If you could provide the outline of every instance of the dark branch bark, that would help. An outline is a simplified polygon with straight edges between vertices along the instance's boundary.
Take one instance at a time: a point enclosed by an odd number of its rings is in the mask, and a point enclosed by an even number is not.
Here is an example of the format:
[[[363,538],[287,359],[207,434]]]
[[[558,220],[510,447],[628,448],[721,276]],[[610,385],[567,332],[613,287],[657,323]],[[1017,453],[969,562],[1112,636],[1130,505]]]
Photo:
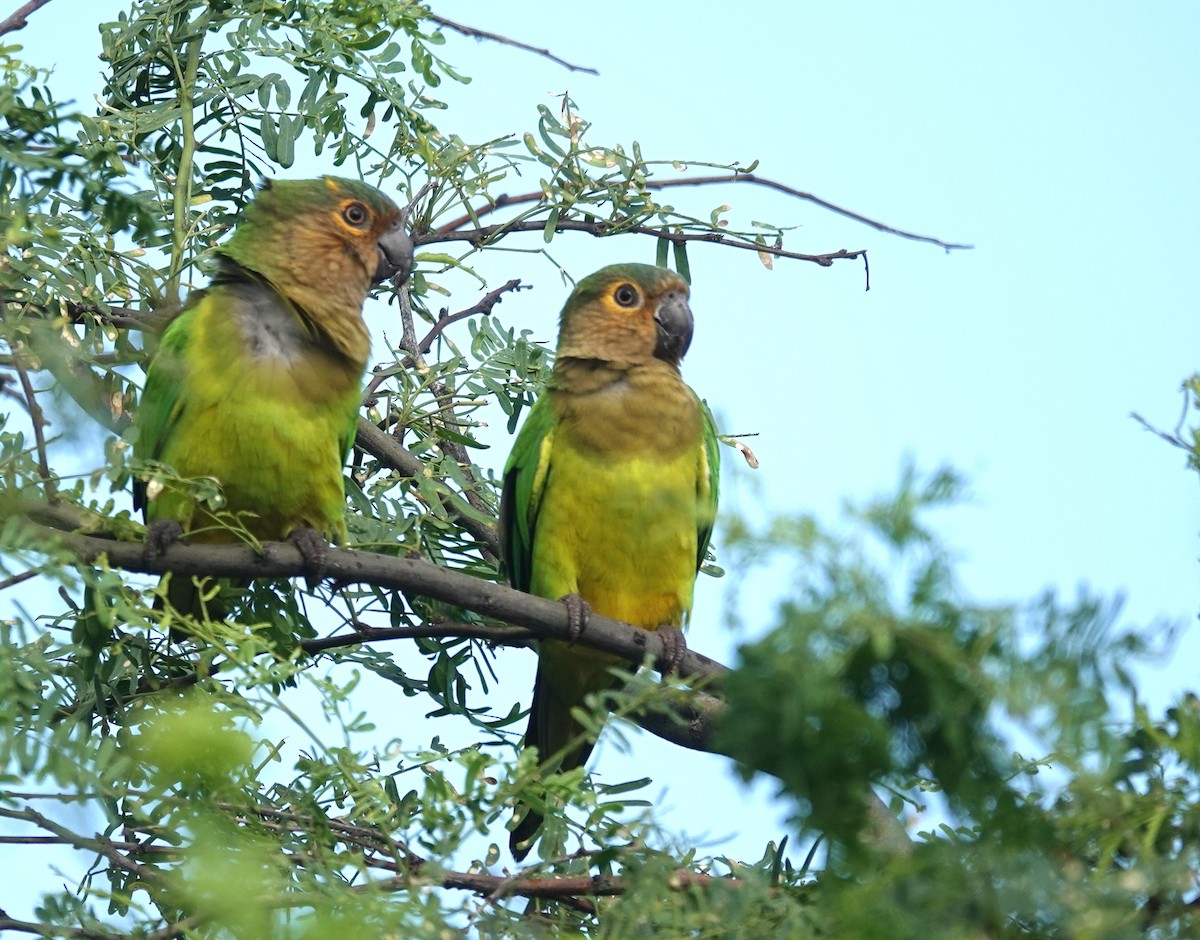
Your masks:
[[[540,637],[568,639],[570,627],[565,606],[415,558],[400,558],[353,550],[330,548],[324,568],[325,577],[341,583],[361,583],[395,589],[452,604],[494,619],[528,628]],[[84,563],[94,563],[104,556],[115,567],[148,574],[162,574],[171,571],[186,575],[252,578],[285,578],[307,576],[308,570],[298,549],[290,543],[265,543],[263,556],[247,545],[173,545],[162,554],[151,559],[142,543],[124,542],[62,530],[66,511],[29,510],[26,534],[47,547],[64,549]],[[654,662],[665,652],[657,634],[593,613],[578,643],[640,664],[649,655]],[[689,649],[676,670],[684,678],[717,680],[728,671],[725,666]],[[501,642],[512,637],[501,629],[486,637]]]
[[[489,40],[531,52],[549,59],[571,71],[576,71],[594,75],[599,75],[598,71],[594,68],[576,65],[566,61],[553,54],[547,49],[540,48],[497,34],[462,25],[431,13],[426,13],[425,18],[447,28],[469,37],[479,40]]]
[[[51,1],[49,0],[28,0],[12,14],[0,22],[0,35],[24,28],[28,23],[27,17]]]

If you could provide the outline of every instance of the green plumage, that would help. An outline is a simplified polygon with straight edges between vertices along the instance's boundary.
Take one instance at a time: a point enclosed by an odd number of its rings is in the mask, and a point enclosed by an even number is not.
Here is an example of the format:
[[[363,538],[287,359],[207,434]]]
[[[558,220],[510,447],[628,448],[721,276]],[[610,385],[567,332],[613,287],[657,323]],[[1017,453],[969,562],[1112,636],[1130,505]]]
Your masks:
[[[681,378],[678,365],[692,333],[687,285],[676,274],[647,265],[611,265],[580,282],[562,312],[557,360],[548,387],[535,404],[517,438],[505,470],[501,523],[506,572],[514,587],[550,599],[577,594],[596,612],[649,629],[683,626],[691,610],[695,577],[706,550],[716,513],[719,456],[715,428],[707,408]],[[589,694],[610,688],[613,657],[557,642],[542,642],[526,746],[537,745],[542,761],[557,761],[561,770],[583,765],[592,743],[574,743],[583,730],[569,713]],[[531,811],[511,835],[514,854],[522,859],[541,818]]]
[[[136,420],[135,456],[169,465],[182,478],[212,477],[220,483],[228,510],[258,539],[282,539],[304,528],[338,541],[345,540],[343,465],[353,439],[370,339],[360,311],[372,283],[382,274],[406,274],[411,264],[411,244],[398,225],[399,210],[389,198],[363,183],[326,177],[318,180],[277,182],[264,189],[248,208],[229,242],[218,250],[221,265],[209,288],[194,294],[166,330],[151,365]],[[149,521],[174,520],[197,541],[229,541],[233,536],[183,487],[137,485],[134,499]],[[189,584],[172,585],[171,601],[194,608]]]

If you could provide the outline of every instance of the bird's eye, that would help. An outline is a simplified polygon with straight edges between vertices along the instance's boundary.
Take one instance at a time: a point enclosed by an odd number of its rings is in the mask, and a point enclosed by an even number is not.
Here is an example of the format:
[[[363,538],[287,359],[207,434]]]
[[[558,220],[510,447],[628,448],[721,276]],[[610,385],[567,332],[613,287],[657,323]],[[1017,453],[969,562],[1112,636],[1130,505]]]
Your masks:
[[[367,222],[369,215],[367,208],[363,204],[356,202],[352,202],[343,209],[342,215],[344,220],[351,225],[357,227],[363,226]]]
[[[631,285],[626,282],[617,287],[613,294],[613,298],[617,304],[623,307],[632,307],[637,305],[640,299],[637,290]]]

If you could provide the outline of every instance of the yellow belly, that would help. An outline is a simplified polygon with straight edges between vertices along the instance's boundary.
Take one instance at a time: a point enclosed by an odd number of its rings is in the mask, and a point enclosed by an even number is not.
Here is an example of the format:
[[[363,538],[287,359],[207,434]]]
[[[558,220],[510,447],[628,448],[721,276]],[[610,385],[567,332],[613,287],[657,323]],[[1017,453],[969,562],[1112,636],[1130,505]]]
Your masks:
[[[556,599],[577,592],[596,612],[649,629],[662,625],[681,626],[690,610],[696,569],[697,537],[696,455],[685,453],[670,461],[640,457],[609,462],[566,449],[556,453],[540,506],[531,569],[531,593]]]

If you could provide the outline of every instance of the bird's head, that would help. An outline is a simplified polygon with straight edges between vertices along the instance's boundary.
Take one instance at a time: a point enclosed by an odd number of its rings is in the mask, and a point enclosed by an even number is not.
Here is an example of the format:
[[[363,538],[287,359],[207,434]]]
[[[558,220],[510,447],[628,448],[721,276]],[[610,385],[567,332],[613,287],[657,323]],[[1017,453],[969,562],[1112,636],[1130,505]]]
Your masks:
[[[558,352],[560,358],[595,359],[619,363],[636,363],[659,359],[677,368],[687,350],[693,334],[693,320],[688,301],[690,289],[681,276],[667,269],[644,264],[629,263],[608,266],[579,281],[561,313]]]
[[[263,278],[305,314],[312,326],[324,333],[353,360],[365,359],[370,342],[362,318],[362,306],[372,285],[393,277],[401,284],[412,271],[413,245],[402,225],[400,208],[387,196],[364,182],[328,176],[317,179],[265,181],[253,202],[246,207],[231,238],[217,250],[219,254]]]
[[[231,239],[217,251],[243,266],[274,281],[281,271],[294,283],[352,283],[365,294],[371,284],[392,278],[406,279],[412,269],[413,245],[402,226],[400,209],[378,189],[359,181],[327,176],[314,180],[265,180],[255,200],[247,206]]]

